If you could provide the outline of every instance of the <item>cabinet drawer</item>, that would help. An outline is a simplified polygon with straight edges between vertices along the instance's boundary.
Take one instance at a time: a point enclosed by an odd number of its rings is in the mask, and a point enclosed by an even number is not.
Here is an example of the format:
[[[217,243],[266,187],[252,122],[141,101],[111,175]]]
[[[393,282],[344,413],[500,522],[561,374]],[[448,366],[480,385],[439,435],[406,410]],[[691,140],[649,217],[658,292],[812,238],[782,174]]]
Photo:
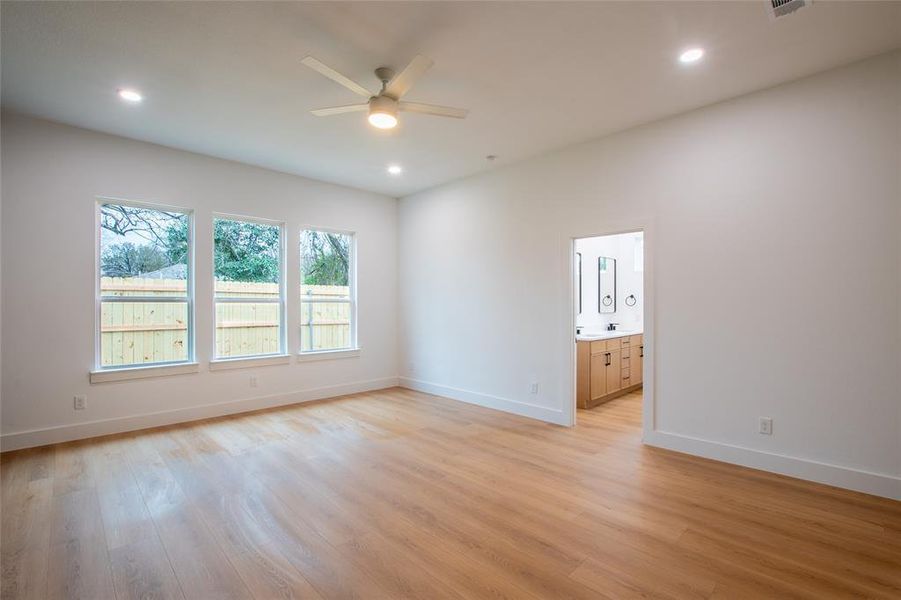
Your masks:
[[[621,376],[622,378],[622,387],[627,387],[631,385],[631,368],[623,368]]]
[[[631,347],[627,346],[623,346],[621,353],[622,358],[625,359],[631,358],[632,353],[635,352],[637,357],[637,349],[633,350]]]
[[[626,337],[620,338],[621,346],[624,348],[628,347],[632,344],[630,343],[631,337]]]
[[[629,371],[627,370],[631,367],[629,358],[622,358],[621,361],[621,366],[624,372]]]

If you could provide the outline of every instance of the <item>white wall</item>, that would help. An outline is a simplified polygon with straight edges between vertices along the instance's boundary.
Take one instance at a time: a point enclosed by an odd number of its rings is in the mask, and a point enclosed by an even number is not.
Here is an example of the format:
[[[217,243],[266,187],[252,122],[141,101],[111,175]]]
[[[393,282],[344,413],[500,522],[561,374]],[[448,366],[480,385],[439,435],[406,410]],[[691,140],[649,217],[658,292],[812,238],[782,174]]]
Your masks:
[[[2,114],[2,356],[2,431],[4,448],[96,434],[386,386],[396,384],[396,277],[397,203],[395,199],[212,158],[15,115]],[[207,371],[213,327],[211,305],[211,220],[213,211],[284,220],[288,226],[288,351],[299,349],[299,302],[294,291],[299,284],[297,247],[300,227],[310,225],[357,231],[358,255],[359,340],[363,350],[358,358],[211,372]],[[158,202],[195,209],[196,244],[197,356],[201,364],[201,373],[114,383],[88,384],[94,356],[94,214],[97,195]],[[74,394],[88,394],[88,410],[73,411]],[[249,388],[250,373],[258,376],[258,388]]]
[[[401,199],[399,244],[401,367],[407,385],[562,423],[572,402],[569,239],[646,224],[646,278],[652,298],[645,327],[656,406],[644,437],[650,443],[884,495],[901,497],[901,426],[899,422],[901,345],[901,182],[901,55],[896,52],[601,139]],[[774,436],[758,435],[756,422],[761,415],[774,417]],[[531,380],[539,381],[539,394],[529,394]]]
[[[643,283],[643,264],[636,265],[636,245],[640,244],[643,237],[642,231],[614,235],[583,238],[575,240],[575,251],[582,254],[582,312],[576,316],[576,325],[582,328],[584,332],[604,331],[609,323],[616,323],[619,330],[641,331],[643,327],[644,294]],[[612,258],[616,260],[616,301],[615,312],[609,313],[598,312],[598,257]],[[624,300],[631,295],[635,297],[635,304],[629,307]]]

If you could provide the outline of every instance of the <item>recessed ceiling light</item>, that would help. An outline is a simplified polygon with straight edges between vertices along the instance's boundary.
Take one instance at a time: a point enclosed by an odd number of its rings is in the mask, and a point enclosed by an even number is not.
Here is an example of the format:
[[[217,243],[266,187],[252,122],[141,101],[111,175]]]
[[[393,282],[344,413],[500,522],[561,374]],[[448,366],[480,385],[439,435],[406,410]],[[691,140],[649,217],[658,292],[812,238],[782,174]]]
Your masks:
[[[140,93],[135,90],[131,89],[119,89],[118,92],[119,97],[124,100],[133,103],[138,103],[142,101],[143,97]]]
[[[389,165],[387,169],[388,173],[392,175],[400,175],[403,171],[402,167],[398,165]]]
[[[687,50],[686,50],[681,54],[679,58],[680,62],[687,64],[689,63],[693,63],[701,59],[704,55],[704,48],[692,48]]]

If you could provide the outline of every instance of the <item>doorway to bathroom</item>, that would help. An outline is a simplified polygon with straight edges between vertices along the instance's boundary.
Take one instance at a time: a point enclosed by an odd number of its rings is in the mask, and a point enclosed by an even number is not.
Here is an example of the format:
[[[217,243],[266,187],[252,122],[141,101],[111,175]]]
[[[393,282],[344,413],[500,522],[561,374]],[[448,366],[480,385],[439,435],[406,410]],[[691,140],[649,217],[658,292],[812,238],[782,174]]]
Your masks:
[[[613,422],[641,434],[646,367],[645,362],[645,232],[640,230],[573,239],[573,260],[575,367],[574,423],[608,426]]]

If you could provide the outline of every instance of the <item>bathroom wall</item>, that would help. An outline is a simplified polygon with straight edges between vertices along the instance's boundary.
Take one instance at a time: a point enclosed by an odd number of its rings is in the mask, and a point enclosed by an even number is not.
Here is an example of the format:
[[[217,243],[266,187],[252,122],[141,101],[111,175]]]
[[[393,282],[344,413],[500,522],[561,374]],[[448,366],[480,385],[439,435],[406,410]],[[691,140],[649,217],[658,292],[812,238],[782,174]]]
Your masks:
[[[576,324],[587,332],[603,330],[611,323],[617,323],[617,329],[633,331],[643,329],[644,284],[643,269],[643,232],[621,234],[578,239],[575,244],[576,249],[582,256],[582,312],[577,315]],[[598,257],[616,258],[616,310],[612,313],[602,313],[598,311]],[[636,302],[634,306],[628,306],[625,301],[629,295],[634,295]]]

